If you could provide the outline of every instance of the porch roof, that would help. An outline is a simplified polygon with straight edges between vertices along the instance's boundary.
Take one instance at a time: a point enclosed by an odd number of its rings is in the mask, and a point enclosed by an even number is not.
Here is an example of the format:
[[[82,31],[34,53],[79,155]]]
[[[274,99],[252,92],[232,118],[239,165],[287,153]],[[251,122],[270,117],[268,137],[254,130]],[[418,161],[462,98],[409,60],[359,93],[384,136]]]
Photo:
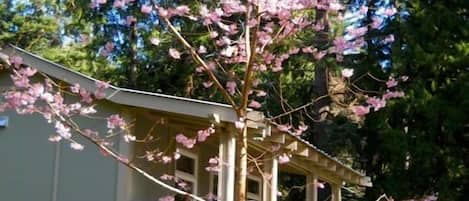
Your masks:
[[[216,113],[222,122],[233,123],[237,121],[237,115],[230,105],[162,94],[123,88],[111,85],[106,91],[106,99],[112,102],[119,104],[138,107],[160,111],[202,118],[208,118]],[[269,140],[278,140],[289,144],[287,146],[303,160],[314,164],[322,170],[329,172],[336,175],[342,180],[347,182],[364,186],[372,186],[370,179],[364,174],[353,169],[306,141],[292,134],[276,131],[270,136],[263,136]],[[78,83],[81,87],[91,91],[95,90],[96,79],[53,62],[13,45],[9,45],[0,50],[0,58],[7,61],[9,56],[17,55],[23,58],[23,63],[29,66],[32,66],[43,73],[71,84]],[[265,120],[263,116],[258,112],[250,110],[250,114],[255,118],[261,118],[261,120]],[[269,127],[268,123],[254,123],[254,127]]]

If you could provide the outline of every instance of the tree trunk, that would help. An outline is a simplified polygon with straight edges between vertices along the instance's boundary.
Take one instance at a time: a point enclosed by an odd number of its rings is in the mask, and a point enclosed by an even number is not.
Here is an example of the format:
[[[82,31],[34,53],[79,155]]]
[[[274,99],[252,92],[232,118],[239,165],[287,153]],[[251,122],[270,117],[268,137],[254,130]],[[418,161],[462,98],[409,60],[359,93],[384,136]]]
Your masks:
[[[131,24],[129,41],[130,49],[130,62],[127,69],[127,86],[130,88],[136,88],[137,84],[137,27],[135,23],[135,22]]]
[[[238,132],[237,145],[238,151],[237,152],[239,167],[235,170],[237,170],[237,183],[236,196],[238,196],[234,199],[240,201],[244,201],[246,200],[247,178],[247,151],[248,147],[247,140],[247,125],[245,125],[243,129]],[[229,190],[234,190],[232,189],[226,189]]]
[[[327,150],[326,146],[328,139],[326,132],[326,123],[325,121],[327,117],[330,103],[330,98],[322,98],[315,103],[314,111],[315,113],[315,119],[319,121],[314,123],[313,128],[313,140],[315,144],[320,148]],[[323,60],[316,62],[315,69],[315,74],[314,85],[313,90],[316,97],[320,97],[328,95],[328,68],[326,62]],[[328,12],[323,10],[318,10],[316,14],[316,23],[323,23],[324,27],[323,31],[317,33],[315,41],[315,45],[320,47],[324,45],[328,39],[329,35]]]

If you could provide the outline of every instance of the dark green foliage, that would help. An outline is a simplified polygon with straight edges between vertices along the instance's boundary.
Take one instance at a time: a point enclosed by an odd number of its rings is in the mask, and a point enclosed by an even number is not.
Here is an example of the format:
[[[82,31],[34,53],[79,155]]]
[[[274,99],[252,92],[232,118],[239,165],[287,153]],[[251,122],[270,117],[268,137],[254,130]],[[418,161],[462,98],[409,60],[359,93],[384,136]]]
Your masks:
[[[469,61],[469,2],[462,0],[450,1],[407,1],[401,5],[410,15],[406,18],[401,18],[389,28],[397,38],[392,50],[393,73],[410,76],[410,82],[403,84],[407,96],[402,100],[388,103],[388,107],[376,113],[369,115],[361,128],[352,128],[337,135],[337,145],[348,145],[345,152],[356,158],[355,166],[365,169],[368,175],[372,176],[374,187],[367,189],[366,200],[374,200],[384,193],[398,199],[415,198],[430,194],[437,193],[440,200],[469,200],[469,182],[469,114],[469,71],[468,67]],[[370,68],[370,64],[380,59],[378,54],[371,53],[360,61],[359,66]],[[336,129],[351,127],[345,122]]]

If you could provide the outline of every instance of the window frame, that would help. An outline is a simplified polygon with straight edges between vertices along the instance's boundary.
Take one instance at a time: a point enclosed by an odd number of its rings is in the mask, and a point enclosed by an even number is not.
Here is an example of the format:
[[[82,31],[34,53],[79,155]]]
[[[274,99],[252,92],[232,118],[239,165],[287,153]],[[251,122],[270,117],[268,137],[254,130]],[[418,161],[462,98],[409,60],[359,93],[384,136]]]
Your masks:
[[[209,187],[210,191],[208,191],[218,197],[219,191],[218,193],[219,188],[218,183],[219,182],[217,178],[217,181],[216,186],[215,185],[214,180],[215,176],[219,177],[219,174],[218,173],[210,172],[209,177],[210,181],[209,183]],[[213,192],[215,187],[217,188],[217,192]]]
[[[192,183],[193,184],[192,189],[192,194],[197,194],[198,186],[198,156],[197,154],[187,150],[179,148],[177,148],[176,151],[178,153],[182,156],[193,159],[194,161],[194,175],[192,175],[186,172],[178,170],[177,167],[177,160],[175,163],[175,175],[176,177]]]
[[[252,175],[248,175],[247,178],[247,180],[252,180],[258,182],[258,190],[259,190],[258,194],[256,194],[248,192],[248,185],[247,187],[248,181],[246,181],[246,195],[247,200],[253,199],[254,200],[258,201],[262,201],[262,185],[263,185],[261,177]]]

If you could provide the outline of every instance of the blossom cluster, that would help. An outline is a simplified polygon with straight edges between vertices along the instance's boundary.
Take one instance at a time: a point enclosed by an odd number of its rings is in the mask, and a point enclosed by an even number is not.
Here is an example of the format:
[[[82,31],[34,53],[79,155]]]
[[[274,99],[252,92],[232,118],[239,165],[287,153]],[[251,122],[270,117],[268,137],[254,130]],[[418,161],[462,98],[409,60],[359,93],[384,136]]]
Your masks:
[[[176,142],[177,142],[184,146],[185,148],[192,149],[196,143],[206,141],[208,137],[215,133],[215,129],[214,129],[213,125],[206,129],[202,129],[197,131],[197,136],[192,138],[185,135],[181,133],[176,135]]]
[[[83,129],[73,121],[73,117],[78,116],[83,116],[88,117],[93,114],[97,113],[93,101],[105,98],[106,94],[105,92],[109,84],[101,81],[97,81],[95,90],[91,92],[83,88],[77,83],[65,88],[59,85],[45,75],[39,73],[32,67],[24,65],[21,57],[17,56],[13,56],[9,58],[12,68],[11,79],[15,87],[2,93],[4,101],[0,102],[0,111],[7,109],[15,110],[19,114],[32,114],[37,113],[47,120],[47,122],[54,125],[56,134],[50,136],[48,141],[55,142],[65,140],[69,142],[72,149],[77,150],[83,150],[84,146],[75,140],[72,136],[75,132],[87,137],[98,140],[99,137],[98,132],[88,129]],[[126,123],[119,115],[115,114],[107,118],[108,133],[112,133],[117,129],[125,132]],[[65,101],[65,94],[78,97],[79,101]],[[135,136],[126,135],[126,141],[135,140]],[[105,139],[101,138],[102,143],[106,143]]]
[[[372,96],[374,97],[368,97],[366,100],[366,104],[364,105],[356,105],[352,107],[352,110],[355,115],[359,116],[363,116],[369,113],[372,108],[375,112],[385,107],[388,100],[396,98],[400,98],[404,97],[405,93],[403,91],[399,91],[395,88],[398,86],[398,82],[400,82],[393,77],[389,77],[388,81],[386,81],[386,92],[380,97]],[[408,81],[408,76],[401,76],[399,79],[404,82]]]

